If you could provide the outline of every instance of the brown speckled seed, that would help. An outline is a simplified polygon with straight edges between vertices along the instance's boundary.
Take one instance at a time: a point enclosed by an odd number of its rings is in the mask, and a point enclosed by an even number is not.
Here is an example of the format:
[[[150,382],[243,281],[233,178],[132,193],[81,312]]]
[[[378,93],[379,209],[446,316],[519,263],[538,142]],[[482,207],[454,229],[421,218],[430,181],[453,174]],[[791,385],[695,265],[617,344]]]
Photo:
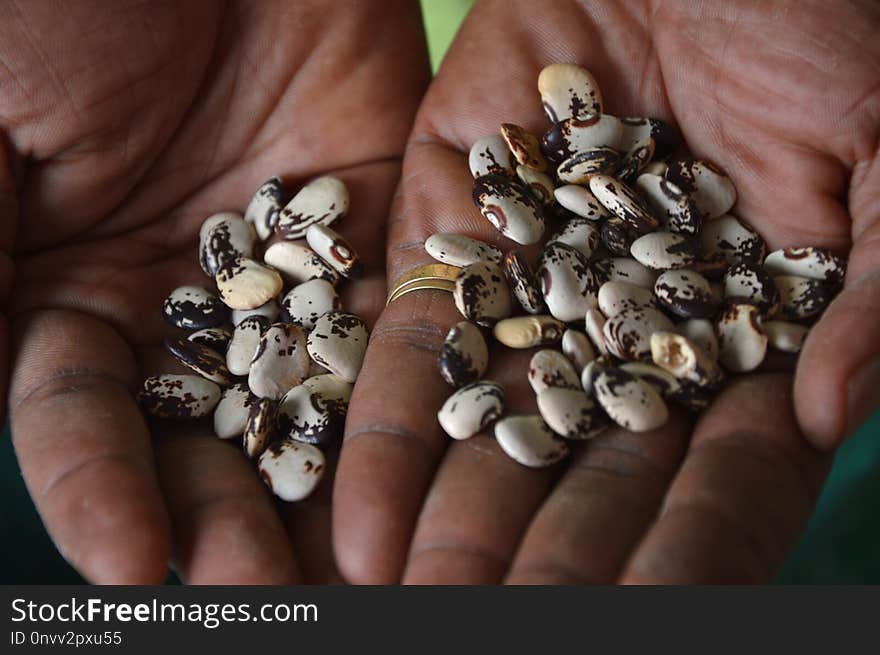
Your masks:
[[[547,243],[563,243],[576,249],[589,260],[601,245],[601,233],[589,219],[578,217],[567,221],[548,239]]]
[[[619,161],[618,144],[622,130],[621,121],[612,115],[602,114],[579,119],[570,118],[556,123],[542,136],[541,149],[548,158],[557,164],[592,153],[596,154],[604,152],[615,162]]]
[[[232,376],[227,368],[224,355],[208,347],[184,338],[167,338],[164,343],[166,350],[181,363],[203,377],[222,386],[229,385],[232,381]]]
[[[543,349],[534,353],[529,363],[528,380],[535,394],[539,393],[549,387],[561,387],[575,389],[580,388],[579,377],[572,364],[560,351],[548,349]]]
[[[324,279],[335,285],[339,279],[339,274],[310,248],[300,243],[281,241],[273,244],[264,252],[264,261],[282,274],[287,282],[291,284],[299,284],[312,279]]]
[[[631,247],[631,254],[638,261],[647,267],[658,271],[671,269],[684,268],[693,263],[697,258],[699,251],[699,246],[693,239],[685,235],[666,232],[654,232],[644,235],[635,240]]]
[[[743,303],[730,303],[716,321],[716,328],[719,344],[719,360],[727,370],[737,373],[752,371],[758,367],[764,359],[768,343],[768,338],[761,325],[760,309],[754,305]]]
[[[739,263],[730,267],[725,274],[723,280],[723,288],[724,298],[729,301],[742,300],[758,306],[764,314],[773,314],[778,310],[780,302],[780,295],[772,276],[757,264],[747,263]]]
[[[605,317],[612,317],[624,309],[656,308],[657,304],[653,293],[649,290],[631,283],[619,281],[610,281],[605,283],[600,287],[598,295],[598,306]]]
[[[650,342],[651,358],[654,364],[681,380],[686,380],[702,386],[710,386],[715,385],[721,381],[723,373],[716,363],[714,358],[696,344],[680,334],[666,331],[657,331],[651,335]]]
[[[448,333],[441,348],[438,358],[438,367],[441,375],[447,383],[456,388],[466,385],[480,378],[485,372],[489,359],[488,347],[480,329],[475,325],[467,321],[461,321],[452,327]]]
[[[654,288],[654,293],[662,306],[673,313],[683,318],[711,318],[717,310],[720,299],[716,297],[708,280],[698,273],[689,269],[667,270],[657,278]]]
[[[250,459],[257,459],[266,449],[271,442],[276,438],[277,430],[277,424],[278,404],[274,399],[263,398],[254,400],[250,405],[249,411],[243,434],[243,450]]]
[[[591,221],[600,221],[608,218],[611,214],[593,195],[590,191],[582,186],[572,184],[558,187],[553,192],[556,200],[561,206],[579,216]],[[587,257],[592,254],[584,252]]]
[[[679,146],[681,139],[676,130],[670,125],[659,119],[642,117],[625,117],[619,119],[622,126],[622,133],[618,148],[624,151],[630,150],[639,142],[649,137],[655,141],[654,159],[664,159],[674,152]]]
[[[510,250],[505,256],[503,261],[504,269],[511,289],[520,306],[527,312],[531,314],[538,314],[545,309],[544,302],[536,275],[532,270],[523,254],[516,250]]]
[[[502,123],[500,133],[517,162],[522,165],[539,172],[546,171],[547,163],[540,149],[538,139],[521,127],[511,123]]]
[[[644,234],[657,228],[660,222],[654,217],[643,199],[627,185],[614,178],[603,175],[595,175],[589,181],[590,190],[599,202],[612,213],[625,222],[634,230],[640,234]]]
[[[288,438],[314,445],[323,450],[334,446],[341,442],[347,414],[348,403],[346,399],[333,395],[326,395],[308,385],[302,384],[289,390],[279,402],[277,423],[278,431],[282,438]]]
[[[225,349],[232,335],[232,331],[226,326],[207,328],[190,333],[187,337],[188,340],[208,347],[219,352],[225,352]]]
[[[258,188],[245,211],[244,220],[253,225],[257,235],[261,241],[265,241],[271,236],[278,221],[279,214],[283,204],[285,192],[281,179],[277,176],[273,176]]]
[[[354,383],[362,366],[368,340],[368,333],[366,323],[354,314],[338,311],[324,313],[316,322],[314,329],[309,333],[307,343],[308,353],[314,361],[349,383]]]
[[[622,427],[635,432],[641,432],[657,428],[664,424],[668,417],[668,410],[660,395],[651,384],[619,368],[608,368],[599,372],[592,385],[594,395],[610,418]]]
[[[561,344],[562,352],[571,362],[577,371],[582,371],[587,364],[595,359],[595,352],[590,340],[585,333],[572,329],[566,329],[563,335]]]
[[[550,387],[537,394],[536,400],[539,411],[546,424],[557,434],[565,439],[576,440],[590,439],[603,431],[609,426],[609,422],[595,402],[581,388],[573,389],[554,387]]]
[[[197,330],[222,325],[229,317],[229,310],[218,297],[206,289],[196,286],[182,286],[173,290],[163,302],[163,316],[167,322],[179,328]]]
[[[249,374],[250,366],[259,345],[261,335],[269,327],[270,323],[264,316],[254,315],[245,318],[236,326],[226,352],[226,366],[232,374],[241,376]]]
[[[792,247],[771,252],[764,261],[764,268],[772,275],[794,275],[823,281],[834,284],[842,282],[846,274],[847,264],[846,260],[833,254],[827,249],[816,247]]]
[[[535,197],[545,206],[552,205],[554,201],[554,184],[552,179],[547,175],[522,165],[518,165],[516,169],[516,174],[520,181],[527,186]]]
[[[477,262],[461,269],[457,276],[453,295],[456,307],[465,318],[481,325],[490,327],[499,320],[508,317],[511,313],[510,293],[502,270],[498,265],[485,262]]]
[[[505,395],[501,386],[492,381],[480,381],[463,387],[449,397],[437,414],[440,425],[451,438],[458,440],[467,439],[484,430],[503,413],[505,405]]]
[[[211,226],[200,240],[199,257],[201,268],[208,275],[213,277],[224,262],[240,257],[253,258],[255,235],[253,227],[242,219],[239,214],[224,213],[222,220],[214,220],[217,215],[209,218],[206,223],[210,221]]]
[[[147,412],[160,418],[179,419],[196,419],[208,415],[218,403],[221,395],[220,387],[215,383],[195,375],[164,374],[145,378],[137,397],[138,401]]]
[[[620,165],[620,155],[617,150],[609,147],[599,147],[579,152],[562,161],[557,168],[557,177],[562,181],[572,184],[587,184],[594,176],[607,176],[615,173]]]
[[[219,269],[215,278],[221,300],[229,307],[233,309],[245,310],[257,308],[275,298],[282,289],[283,283],[278,272],[253,260],[244,258],[239,258],[225,262]]]
[[[472,146],[469,153],[469,165],[472,176],[476,178],[486,175],[493,174],[512,176],[514,172],[514,162],[513,157],[502,135],[496,134],[477,140]]]
[[[538,271],[543,297],[551,315],[564,322],[580,319],[588,309],[596,305],[598,291],[600,284],[600,277],[594,266],[578,251],[562,242],[552,242],[547,245],[542,252]]]
[[[780,294],[780,316],[789,320],[799,320],[813,317],[822,312],[831,300],[831,293],[826,284],[818,280],[790,275],[773,277]]]
[[[309,496],[317,486],[325,471],[325,457],[319,449],[312,445],[287,439],[283,439],[271,445],[260,457],[258,467],[261,477],[275,495],[282,500],[291,502],[301,500]]]
[[[428,254],[437,261],[455,266],[463,267],[479,261],[484,261],[497,264],[501,263],[503,255],[497,247],[463,235],[450,233],[437,233],[430,236],[425,243],[425,249]]]
[[[559,342],[565,329],[565,324],[551,316],[542,315],[534,316],[520,316],[501,320],[493,327],[493,335],[498,342],[510,348],[522,349],[545,345],[555,344]]]
[[[320,316],[329,311],[341,309],[341,302],[333,285],[325,279],[313,279],[296,286],[289,291],[282,301],[282,307],[286,310],[288,321],[307,330],[312,329]]]
[[[641,174],[635,182],[636,189],[642,193],[655,216],[661,219],[670,231],[694,235],[700,231],[702,222],[700,213],[690,196],[685,193],[671,182],[658,175],[648,174]]]
[[[497,443],[505,453],[515,461],[525,466],[538,468],[550,466],[564,458],[570,452],[566,443],[551,430],[538,415],[508,416],[496,422],[494,430]]]
[[[313,224],[305,231],[305,237],[309,246],[321,259],[346,278],[358,278],[363,271],[363,266],[357,253],[348,241],[333,229],[321,224]]]
[[[280,212],[276,228],[279,235],[286,239],[298,239],[303,238],[308,227],[314,224],[330,226],[346,214],[349,203],[349,193],[344,183],[337,178],[326,176],[314,179],[303,187]]]
[[[306,348],[306,339],[302,329],[295,325],[287,323],[277,323],[272,325],[262,333],[248,373],[248,383],[251,390],[257,397],[278,400],[291,388],[301,383],[308,373],[310,361]]]
[[[251,404],[257,400],[250,392],[245,383],[237,383],[225,389],[213,413],[214,432],[219,439],[229,439],[243,436],[249,414]]]
[[[737,196],[735,187],[725,172],[710,162],[685,158],[669,163],[665,178],[690,195],[703,216],[709,219],[717,218],[725,214],[734,206]]]
[[[701,227],[700,238],[705,257],[711,257],[717,253],[722,255],[730,265],[742,262],[759,263],[763,261],[766,250],[765,242],[756,232],[732,215],[726,215],[706,223]]]
[[[621,359],[630,361],[649,360],[651,355],[650,342],[651,334],[658,331],[670,331],[674,328],[670,320],[661,312],[655,309],[647,308],[624,309],[606,321],[603,327],[604,342],[609,353]]]
[[[538,77],[538,88],[544,110],[550,122],[556,123],[567,118],[586,118],[596,115],[601,115],[603,111],[602,95],[595,78],[588,70],[575,64],[563,63],[556,63],[544,67]]]
[[[483,215],[501,234],[522,245],[536,244],[544,234],[545,220],[543,206],[527,187],[518,180],[501,175],[490,174],[475,179],[472,196],[473,201]]]
[[[619,166],[616,172],[616,176],[622,181],[628,184],[632,184],[636,179],[639,174],[651,160],[653,158],[656,145],[652,137],[648,136],[641,139],[631,146],[628,150],[624,150],[625,154],[622,158]]]

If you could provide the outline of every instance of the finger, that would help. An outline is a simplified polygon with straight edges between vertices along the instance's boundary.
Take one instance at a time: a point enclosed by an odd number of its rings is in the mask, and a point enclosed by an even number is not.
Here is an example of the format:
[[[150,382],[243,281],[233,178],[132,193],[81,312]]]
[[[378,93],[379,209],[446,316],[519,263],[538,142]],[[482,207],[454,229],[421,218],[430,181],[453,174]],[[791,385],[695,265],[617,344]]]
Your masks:
[[[561,467],[532,469],[519,464],[506,455],[490,433],[475,436],[463,442],[452,442],[433,480],[421,511],[412,541],[403,580],[406,584],[490,584],[500,582],[509,567],[517,545],[531,517],[548,492]],[[487,378],[497,381],[505,390],[505,402],[509,413],[538,413],[533,392],[526,382],[528,366],[532,351],[522,352],[506,351],[500,346],[493,349]]]
[[[42,311],[16,317],[14,324],[14,360],[10,396],[10,417],[16,453],[30,493],[48,531],[62,555],[90,581],[103,584],[155,584],[165,580],[171,540],[168,519],[155,475],[149,433],[130,392],[138,375],[130,350],[114,331],[98,320],[70,311]]]
[[[530,524],[506,580],[510,584],[609,584],[616,579],[630,554],[653,520],[684,454],[692,426],[692,419],[681,410],[673,410],[667,423],[660,428],[646,433],[634,433],[615,426],[584,445]]]
[[[190,584],[291,584],[302,581],[290,542],[267,489],[259,478],[254,466],[235,445],[218,439],[206,428],[201,430],[190,427],[170,426],[157,441],[157,460],[160,480],[167,500],[174,533],[174,564],[184,581]]]
[[[454,321],[455,313],[450,297],[439,292],[410,293],[392,304],[382,315],[373,331],[363,367],[353,393],[335,485],[333,522],[334,546],[341,572],[347,581],[359,583],[390,583],[400,579],[412,530],[425,492],[447,440],[436,423],[436,412],[447,393],[436,371],[436,356],[446,332],[440,327]]]
[[[334,544],[343,576],[351,582],[398,582],[404,568],[411,536],[425,493],[448,440],[436,422],[436,413],[451,390],[440,379],[436,366],[437,353],[449,328],[460,319],[450,295],[435,291],[419,291],[396,300],[382,314],[371,335],[370,345],[352,399],[334,492]],[[501,238],[470,204],[468,189],[472,183],[465,155],[438,144],[412,148],[392,218],[388,263],[390,282],[413,267],[433,261],[424,251],[424,239],[434,231],[462,232],[495,243]]]
[[[530,469],[519,464],[505,454],[491,435],[479,435],[462,442],[456,442],[451,445],[434,479],[418,520],[403,579],[404,584],[498,584],[507,571],[523,530],[549,490],[556,473],[554,469]]]
[[[880,150],[858,164],[853,172],[849,207],[853,218],[854,245],[850,255],[845,287],[811,331],[800,356],[795,382],[795,400],[798,419],[806,435],[816,447],[828,449],[837,445],[848,435],[853,433],[880,405]]]
[[[810,514],[831,460],[813,449],[798,431],[792,407],[791,376],[769,373],[734,379],[701,417],[681,469],[671,485],[660,514],[627,565],[622,577],[624,583],[766,583],[784,558]]]

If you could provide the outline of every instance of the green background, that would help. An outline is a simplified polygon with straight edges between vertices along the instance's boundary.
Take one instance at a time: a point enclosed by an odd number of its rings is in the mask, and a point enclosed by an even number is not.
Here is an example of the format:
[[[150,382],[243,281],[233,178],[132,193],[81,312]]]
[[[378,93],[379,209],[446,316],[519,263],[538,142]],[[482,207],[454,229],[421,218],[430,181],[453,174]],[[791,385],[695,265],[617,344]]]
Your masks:
[[[880,583],[880,480],[880,411],[839,450],[830,476],[815,512],[800,541],[779,574],[778,581],[784,583]],[[0,496],[4,499],[0,511],[0,523],[4,537],[0,546],[0,583],[51,584],[83,582],[80,577],[64,562],[48,538],[24,486],[14,455],[7,427],[0,443]],[[471,0],[422,0],[432,66],[436,68],[471,4]]]

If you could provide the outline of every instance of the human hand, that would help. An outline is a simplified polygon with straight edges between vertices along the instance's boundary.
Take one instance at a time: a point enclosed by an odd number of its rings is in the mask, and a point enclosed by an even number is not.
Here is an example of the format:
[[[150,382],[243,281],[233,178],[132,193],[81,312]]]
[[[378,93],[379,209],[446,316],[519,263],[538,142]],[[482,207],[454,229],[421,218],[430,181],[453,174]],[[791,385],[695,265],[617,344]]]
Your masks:
[[[275,504],[249,462],[234,448],[193,426],[151,436],[131,393],[145,375],[182,369],[161,349],[162,338],[175,332],[161,318],[162,298],[177,285],[208,283],[196,261],[196,235],[202,221],[217,210],[243,209],[258,186],[276,172],[292,185],[327,172],[340,177],[350,189],[352,210],[339,229],[361,253],[368,274],[346,290],[345,305],[372,323],[384,299],[384,223],[397,179],[405,140],[429,74],[418,4],[402,0],[382,3],[323,2],[5,3],[0,7],[0,122],[6,134],[6,155],[0,162],[0,278],[6,286],[15,273],[8,309],[12,335],[9,410],[16,450],[27,485],[49,532],[62,554],[90,581],[100,583],[158,583],[165,579],[169,557],[185,581],[195,583],[274,583],[335,580],[329,533],[329,482],[311,500],[293,505]],[[7,377],[6,346],[0,350],[3,384]]]
[[[451,444],[437,423],[435,414],[451,391],[437,373],[436,357],[447,330],[460,319],[449,295],[432,292],[411,293],[392,303],[378,320],[352,404],[334,492],[334,541],[341,573],[353,582],[478,583],[757,582],[769,579],[809,516],[830,462],[829,452],[876,407],[880,368],[880,92],[878,86],[880,10],[872,3],[839,3],[832,12],[821,2],[558,2],[541,4],[485,0],[472,11],[423,102],[406,153],[401,188],[392,210],[388,280],[429,261],[422,244],[434,232],[459,232],[501,245],[502,239],[472,205],[467,153],[472,143],[512,121],[540,136],[547,128],[535,86],[540,68],[552,62],[576,62],[590,69],[604,92],[606,112],[619,116],[652,116],[676,123],[694,156],[711,160],[726,170],[740,193],[734,212],[756,228],[772,248],[816,244],[850,254],[845,288],[810,333],[795,374],[765,372],[736,377],[697,420],[674,410],[666,427],[638,435],[614,427],[576,451],[562,468],[529,470],[504,455],[490,434]],[[494,349],[486,376],[503,384],[511,411],[536,411],[525,373],[530,353]]]

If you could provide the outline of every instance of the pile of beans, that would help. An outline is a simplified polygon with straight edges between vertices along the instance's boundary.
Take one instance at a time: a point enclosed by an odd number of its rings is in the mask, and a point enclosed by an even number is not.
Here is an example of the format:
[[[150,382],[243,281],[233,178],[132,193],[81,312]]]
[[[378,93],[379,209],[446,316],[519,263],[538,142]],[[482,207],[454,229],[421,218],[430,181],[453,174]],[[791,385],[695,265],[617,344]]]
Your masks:
[[[572,64],[552,64],[541,71],[537,84],[550,127],[540,140],[518,125],[503,123],[499,133],[475,142],[469,156],[475,206],[502,235],[523,246],[540,243],[551,220],[560,224],[543,245],[535,271],[522,251],[501,252],[497,247],[459,234],[433,234],[424,245],[434,259],[460,268],[454,290],[455,304],[465,320],[450,329],[438,359],[442,378],[457,389],[438,412],[439,424],[453,439],[466,439],[493,426],[498,445],[513,459],[529,467],[549,466],[567,456],[570,441],[591,439],[614,423],[635,432],[655,429],[666,423],[670,401],[697,412],[705,408],[730,375],[752,371],[761,366],[769,349],[797,354],[810,328],[842,285],[847,262],[822,248],[808,246],[767,252],[763,238],[731,213],[737,193],[729,177],[714,164],[685,155],[676,129],[655,118],[620,118],[604,113],[601,93],[592,74]],[[512,349],[541,348],[534,353],[526,376],[536,396],[537,414],[505,415],[505,393],[499,384],[485,379],[491,338]]]
[[[367,325],[357,316],[342,311],[336,287],[342,278],[355,278],[362,272],[358,256],[342,236],[329,227],[345,215],[349,202],[348,190],[340,180],[325,176],[309,182],[285,204],[286,191],[280,179],[274,176],[258,189],[243,215],[229,211],[210,216],[200,228],[198,256],[203,272],[213,280],[216,292],[200,286],[181,286],[170,293],[162,306],[165,320],[189,334],[165,341],[166,350],[195,375],[164,374],[145,379],[138,398],[146,412],[163,419],[199,419],[213,413],[214,432],[220,439],[241,439],[245,455],[256,461],[261,476],[277,497],[290,502],[306,498],[317,486],[325,469],[324,450],[340,443],[352,386],[359,372],[368,341]]]

